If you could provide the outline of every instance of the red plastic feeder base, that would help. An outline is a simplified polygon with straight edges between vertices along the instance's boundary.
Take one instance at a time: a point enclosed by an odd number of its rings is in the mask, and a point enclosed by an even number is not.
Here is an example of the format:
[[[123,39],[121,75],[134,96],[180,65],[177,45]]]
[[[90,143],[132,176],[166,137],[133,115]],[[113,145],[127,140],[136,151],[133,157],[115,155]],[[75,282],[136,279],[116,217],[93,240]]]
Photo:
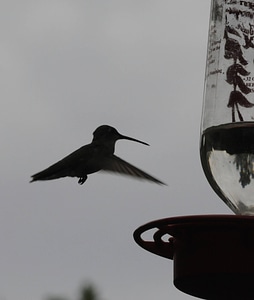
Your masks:
[[[135,230],[134,235],[135,241],[143,248],[153,253],[169,259],[173,259],[174,265],[174,285],[180,290],[188,294],[204,299],[230,299],[245,300],[254,299],[254,217],[247,216],[221,215],[205,215],[203,216],[189,216],[169,218],[153,221],[142,226]],[[142,238],[142,234],[150,230],[156,230],[152,240],[146,241]]]

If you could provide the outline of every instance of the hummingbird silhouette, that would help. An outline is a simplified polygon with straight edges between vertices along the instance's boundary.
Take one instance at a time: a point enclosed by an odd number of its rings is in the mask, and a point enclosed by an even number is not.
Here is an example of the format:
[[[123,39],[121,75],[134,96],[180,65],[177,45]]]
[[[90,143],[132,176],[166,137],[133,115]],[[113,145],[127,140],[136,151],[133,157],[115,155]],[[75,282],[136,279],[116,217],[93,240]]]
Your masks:
[[[145,179],[160,184],[166,184],[161,181],[148,174],[120,158],[114,155],[116,141],[122,139],[133,141],[146,145],[150,145],[141,141],[121,134],[113,127],[106,125],[102,125],[93,132],[93,139],[91,143],[80,148],[46,169],[31,176],[31,180],[30,182],[42,180],[50,180],[65,177],[79,177],[78,183],[81,185],[87,180],[88,174],[91,174],[101,170],[123,174],[135,177],[141,179]]]

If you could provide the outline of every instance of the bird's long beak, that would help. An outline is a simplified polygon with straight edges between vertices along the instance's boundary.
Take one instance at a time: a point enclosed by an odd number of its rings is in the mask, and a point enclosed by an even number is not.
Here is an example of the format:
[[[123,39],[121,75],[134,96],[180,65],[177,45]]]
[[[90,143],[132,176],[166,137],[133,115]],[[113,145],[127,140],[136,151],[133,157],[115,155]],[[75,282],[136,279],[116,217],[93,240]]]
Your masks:
[[[149,144],[139,140],[126,136],[119,134],[118,140],[119,139],[124,139],[136,142],[149,146]]]

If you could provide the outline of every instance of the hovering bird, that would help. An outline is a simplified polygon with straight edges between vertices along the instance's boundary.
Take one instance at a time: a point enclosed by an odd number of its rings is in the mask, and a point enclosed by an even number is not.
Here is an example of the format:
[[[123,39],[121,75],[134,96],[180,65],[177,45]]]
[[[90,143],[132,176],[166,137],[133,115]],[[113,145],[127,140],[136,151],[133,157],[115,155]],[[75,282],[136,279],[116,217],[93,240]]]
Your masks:
[[[122,135],[113,127],[106,125],[102,125],[95,130],[93,134],[93,139],[91,143],[80,148],[56,163],[44,170],[31,176],[32,180],[30,182],[41,180],[48,180],[57,179],[63,177],[79,177],[78,183],[81,185],[87,180],[88,174],[91,174],[101,170],[114,172],[152,181],[158,184],[164,184],[164,183],[141,170],[118,157],[114,155],[115,146],[116,140],[124,139],[148,145],[150,145],[139,140],[126,136]]]

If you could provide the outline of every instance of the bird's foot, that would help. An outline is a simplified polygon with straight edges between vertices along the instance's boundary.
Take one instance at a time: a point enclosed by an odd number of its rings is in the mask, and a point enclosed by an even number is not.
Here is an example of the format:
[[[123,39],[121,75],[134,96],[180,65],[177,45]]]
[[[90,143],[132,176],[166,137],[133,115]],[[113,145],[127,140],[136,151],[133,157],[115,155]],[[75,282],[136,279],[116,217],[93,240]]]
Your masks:
[[[87,179],[87,178],[86,174],[85,176],[79,178],[78,183],[78,184],[82,185]]]

